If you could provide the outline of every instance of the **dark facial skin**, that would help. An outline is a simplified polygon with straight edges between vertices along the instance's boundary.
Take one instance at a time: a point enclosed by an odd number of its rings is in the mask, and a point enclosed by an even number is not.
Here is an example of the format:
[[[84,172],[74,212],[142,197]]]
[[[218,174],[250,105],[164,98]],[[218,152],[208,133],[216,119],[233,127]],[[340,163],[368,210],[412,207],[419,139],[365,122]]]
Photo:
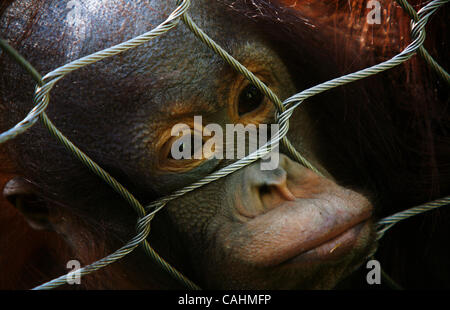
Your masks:
[[[289,136],[293,143],[326,177],[321,177],[282,154],[278,169],[262,171],[258,162],[171,202],[154,220],[149,241],[163,257],[203,288],[255,289],[332,288],[359,266],[374,248],[371,203],[364,195],[340,185],[315,152],[323,141],[313,129],[313,122],[306,109],[299,109],[290,120],[293,124]],[[202,115],[204,124],[271,123],[275,111],[270,101],[264,99],[254,108],[240,107],[246,112],[239,114],[239,97],[250,83],[197,39],[181,22],[177,28],[145,45],[75,72],[64,78],[52,92],[48,115],[64,134],[122,183],[145,204],[185,186],[228,164],[226,160],[175,160],[168,158],[167,148],[172,142],[169,131],[177,123],[192,124],[194,115]],[[22,174],[5,185],[4,195],[13,202],[22,197],[21,209],[33,227],[53,230],[63,235],[76,254],[88,249],[87,242],[103,242],[107,250],[114,250],[133,235],[136,217],[130,207],[68,153],[39,125],[8,145],[8,151],[17,161]],[[146,32],[163,21],[174,8],[175,1],[155,1],[129,2],[116,0],[105,6],[91,0],[74,24],[67,23],[67,1],[46,1],[38,7],[33,1],[19,1],[11,6],[0,21],[0,36],[8,38],[42,74],[70,61]],[[191,17],[215,40],[270,87],[282,100],[298,91],[300,79],[292,74],[289,59],[284,58],[277,45],[246,18],[233,15],[224,6],[213,1],[192,1]],[[11,61],[1,56],[3,69],[0,74],[7,79],[1,90],[0,104],[10,107],[13,101],[15,105],[0,122],[2,131],[12,125],[31,107],[32,82]],[[130,285],[126,288],[177,287],[175,283],[156,272],[140,249],[117,266]],[[37,9],[39,18],[29,23],[32,10]],[[107,238],[92,227],[106,227]]]

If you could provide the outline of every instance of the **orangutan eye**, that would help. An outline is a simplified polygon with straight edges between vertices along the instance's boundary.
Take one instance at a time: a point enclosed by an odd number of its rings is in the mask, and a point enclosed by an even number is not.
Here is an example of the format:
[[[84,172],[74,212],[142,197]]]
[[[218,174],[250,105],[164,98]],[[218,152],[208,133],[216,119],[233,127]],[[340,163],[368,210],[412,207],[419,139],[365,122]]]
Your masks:
[[[264,101],[264,96],[254,85],[250,84],[249,83],[242,91],[239,96],[238,107],[238,112],[239,116],[241,116],[245,114],[253,111],[259,107],[261,106]]]

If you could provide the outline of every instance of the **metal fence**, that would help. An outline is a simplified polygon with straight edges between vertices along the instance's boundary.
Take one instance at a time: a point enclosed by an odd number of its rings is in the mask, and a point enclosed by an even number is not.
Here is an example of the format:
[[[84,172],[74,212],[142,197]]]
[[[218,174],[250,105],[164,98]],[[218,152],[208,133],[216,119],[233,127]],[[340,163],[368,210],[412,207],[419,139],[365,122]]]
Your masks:
[[[83,276],[100,269],[122,258],[141,245],[146,253],[166,271],[190,289],[200,289],[197,285],[188,279],[160,257],[149,244],[146,239],[150,232],[150,224],[156,213],[170,201],[198,188],[225,176],[265,156],[280,142],[295,160],[319,174],[318,170],[305,159],[292,145],[286,136],[289,129],[289,119],[294,111],[308,98],[336,87],[350,83],[387,70],[407,61],[417,53],[424,58],[428,65],[443,79],[450,85],[450,75],[431,57],[423,46],[425,38],[425,27],[429,19],[439,7],[449,2],[450,0],[435,0],[430,2],[417,12],[413,8],[406,0],[396,0],[411,18],[411,34],[412,42],[402,51],[391,59],[373,66],[320,84],[305,90],[282,101],[261,81],[228,53],[218,45],[201,29],[194,22],[187,13],[190,6],[190,0],[178,0],[177,6],[167,19],[154,29],[130,40],[71,62],[50,72],[43,77],[16,51],[0,38],[0,47],[23,67],[33,77],[37,84],[34,99],[35,106],[24,119],[8,130],[0,134],[0,144],[14,138],[27,130],[40,120],[53,136],[58,140],[77,158],[88,168],[113,188],[136,211],[138,218],[135,237],[115,252],[91,264],[41,285],[33,289],[51,289],[64,284],[75,274]],[[281,129],[270,141],[255,152],[217,171],[194,183],[148,205],[144,206],[124,187],[66,138],[52,123],[45,112],[49,102],[49,94],[54,85],[66,75],[78,69],[136,47],[162,35],[178,25],[180,20],[203,42],[236,70],[243,75],[266,96],[271,100],[277,110],[275,119]],[[442,206],[450,204],[450,196],[394,214],[377,222],[379,240],[387,230],[401,220]]]

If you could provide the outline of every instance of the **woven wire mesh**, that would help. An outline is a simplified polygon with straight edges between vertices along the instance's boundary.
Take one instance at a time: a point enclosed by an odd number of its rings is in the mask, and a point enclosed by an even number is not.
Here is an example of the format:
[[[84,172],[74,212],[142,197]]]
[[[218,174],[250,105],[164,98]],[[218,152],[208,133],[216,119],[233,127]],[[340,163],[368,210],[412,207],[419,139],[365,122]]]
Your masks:
[[[167,272],[190,289],[199,289],[199,287],[174,268],[155,252],[146,239],[150,232],[150,224],[155,214],[170,201],[236,171],[265,156],[280,143],[288,150],[290,156],[305,166],[319,174],[321,173],[297,151],[286,137],[289,127],[289,119],[294,111],[308,98],[331,89],[374,75],[404,63],[417,53],[446,81],[450,83],[449,75],[429,54],[423,46],[425,39],[425,26],[435,11],[450,0],[433,0],[416,12],[406,0],[396,0],[411,18],[411,34],[412,42],[401,52],[389,60],[353,73],[317,85],[292,96],[282,102],[272,90],[216,43],[201,29],[194,22],[187,13],[190,6],[190,0],[182,0],[166,20],[152,30],[130,40],[71,62],[50,72],[43,77],[24,59],[4,41],[0,41],[0,47],[13,57],[32,75],[37,84],[34,99],[35,106],[24,119],[8,130],[0,134],[0,143],[13,139],[33,126],[39,119],[54,137],[60,141],[66,148],[95,174],[101,178],[126,200],[138,214],[137,233],[128,243],[113,253],[97,261],[78,270],[77,275],[83,276],[100,269],[120,259],[142,245],[145,252]],[[236,70],[243,75],[266,96],[270,99],[276,108],[276,121],[279,125],[280,130],[270,141],[256,151],[190,185],[183,188],[144,207],[130,192],[65,137],[52,123],[45,112],[49,102],[49,94],[54,85],[66,75],[76,70],[101,60],[118,54],[141,45],[169,31],[178,25],[181,19],[198,39],[210,48]],[[409,217],[449,204],[450,197],[446,197],[393,215],[378,222],[378,239],[380,239],[388,229],[398,222]],[[51,289],[64,284],[73,276],[74,272],[70,272],[33,289]]]

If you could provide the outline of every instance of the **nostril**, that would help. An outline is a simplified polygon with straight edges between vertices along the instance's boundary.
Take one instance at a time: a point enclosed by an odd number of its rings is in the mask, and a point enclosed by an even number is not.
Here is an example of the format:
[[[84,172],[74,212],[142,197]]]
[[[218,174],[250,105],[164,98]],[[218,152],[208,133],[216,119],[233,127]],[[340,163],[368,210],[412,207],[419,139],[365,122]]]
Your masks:
[[[261,197],[265,195],[270,194],[271,190],[269,186],[270,185],[264,184],[263,185],[259,187],[259,193]]]
[[[274,196],[271,198],[275,198],[275,196],[281,197],[283,200],[294,201],[296,198],[292,193],[287,186],[287,184],[285,178],[281,181],[269,182],[265,182],[264,184],[260,185],[258,189],[260,197],[263,198],[266,196]]]

